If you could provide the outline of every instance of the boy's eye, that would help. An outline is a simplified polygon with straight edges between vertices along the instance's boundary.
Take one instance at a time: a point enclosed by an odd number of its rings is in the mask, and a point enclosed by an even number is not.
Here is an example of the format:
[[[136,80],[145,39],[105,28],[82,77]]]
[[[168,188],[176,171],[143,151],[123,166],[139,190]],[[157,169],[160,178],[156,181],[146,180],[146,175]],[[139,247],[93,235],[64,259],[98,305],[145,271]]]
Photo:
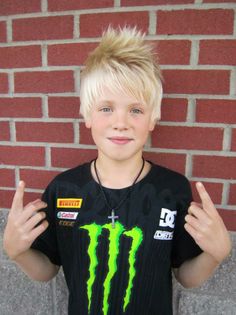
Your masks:
[[[137,114],[141,114],[144,112],[142,110],[137,108],[133,108],[131,111],[132,113]]]
[[[99,110],[103,112],[109,112],[113,110],[109,107],[103,107]]]

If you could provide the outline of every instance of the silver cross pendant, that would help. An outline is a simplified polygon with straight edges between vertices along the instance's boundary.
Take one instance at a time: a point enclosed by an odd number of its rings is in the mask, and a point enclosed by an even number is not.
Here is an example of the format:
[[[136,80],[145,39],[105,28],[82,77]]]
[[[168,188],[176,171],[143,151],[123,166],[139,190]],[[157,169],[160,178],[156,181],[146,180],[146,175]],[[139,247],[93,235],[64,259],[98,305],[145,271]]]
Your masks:
[[[111,221],[112,225],[112,228],[115,228],[115,222],[117,221],[114,221],[120,217],[118,216],[116,216],[115,213],[114,209],[112,209],[111,214],[112,215],[108,216],[108,219],[111,219],[112,223]]]

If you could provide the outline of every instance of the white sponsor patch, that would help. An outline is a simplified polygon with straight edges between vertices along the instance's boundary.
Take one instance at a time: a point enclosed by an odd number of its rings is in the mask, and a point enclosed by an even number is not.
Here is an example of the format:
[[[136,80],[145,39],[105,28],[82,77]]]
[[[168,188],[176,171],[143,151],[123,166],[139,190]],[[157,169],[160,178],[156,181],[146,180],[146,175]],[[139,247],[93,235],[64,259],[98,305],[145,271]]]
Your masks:
[[[173,232],[164,231],[160,230],[157,230],[154,235],[154,239],[163,240],[172,240],[173,238]]]
[[[78,216],[78,212],[63,212],[61,211],[57,213],[57,217],[60,219],[69,220],[76,220],[77,216]]]
[[[168,209],[164,208],[161,209],[161,214],[159,224],[159,226],[163,227],[167,227],[174,228],[175,222],[175,217],[177,213],[177,211],[172,211]]]

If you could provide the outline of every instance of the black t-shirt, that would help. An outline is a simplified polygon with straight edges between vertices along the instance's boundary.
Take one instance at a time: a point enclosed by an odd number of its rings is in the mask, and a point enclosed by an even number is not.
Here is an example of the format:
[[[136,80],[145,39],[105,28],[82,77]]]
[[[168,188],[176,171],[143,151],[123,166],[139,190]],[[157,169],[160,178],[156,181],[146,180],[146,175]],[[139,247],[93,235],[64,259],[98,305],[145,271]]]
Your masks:
[[[100,187],[92,177],[90,170],[90,162],[62,173],[55,178],[47,188],[42,199],[47,202],[47,218],[50,227],[33,243],[32,247],[45,253],[54,264],[62,265],[69,291],[69,315],[76,315],[168,315],[172,314],[172,287],[171,268],[177,268],[186,260],[197,255],[202,251],[184,229],[184,219],[190,202],[192,198],[189,182],[184,176],[165,168],[153,164],[151,169],[145,177],[133,186],[128,198],[116,212],[117,217],[114,229],[109,218],[110,212],[105,202]],[[128,188],[122,189],[112,189],[104,188],[110,204],[116,206],[127,193]]]

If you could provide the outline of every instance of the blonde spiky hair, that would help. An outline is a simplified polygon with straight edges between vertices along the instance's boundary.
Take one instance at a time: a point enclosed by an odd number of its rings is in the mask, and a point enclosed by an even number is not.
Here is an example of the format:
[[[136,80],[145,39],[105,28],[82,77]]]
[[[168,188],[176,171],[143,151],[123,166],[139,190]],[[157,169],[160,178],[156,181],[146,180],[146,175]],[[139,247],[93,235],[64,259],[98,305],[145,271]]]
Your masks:
[[[158,62],[155,58],[152,45],[145,42],[144,38],[145,34],[143,34],[135,28],[126,27],[117,29],[110,27],[103,33],[101,41],[97,48],[89,55],[85,63],[85,67],[81,75],[81,80],[80,95],[81,105],[80,110],[85,119],[89,118],[90,112],[93,105],[98,97],[103,91],[104,87],[108,88],[112,91],[123,91],[128,94],[133,96],[139,101],[143,102],[152,107],[152,120],[160,120],[160,111],[162,95],[162,85],[161,83],[162,77]]]

